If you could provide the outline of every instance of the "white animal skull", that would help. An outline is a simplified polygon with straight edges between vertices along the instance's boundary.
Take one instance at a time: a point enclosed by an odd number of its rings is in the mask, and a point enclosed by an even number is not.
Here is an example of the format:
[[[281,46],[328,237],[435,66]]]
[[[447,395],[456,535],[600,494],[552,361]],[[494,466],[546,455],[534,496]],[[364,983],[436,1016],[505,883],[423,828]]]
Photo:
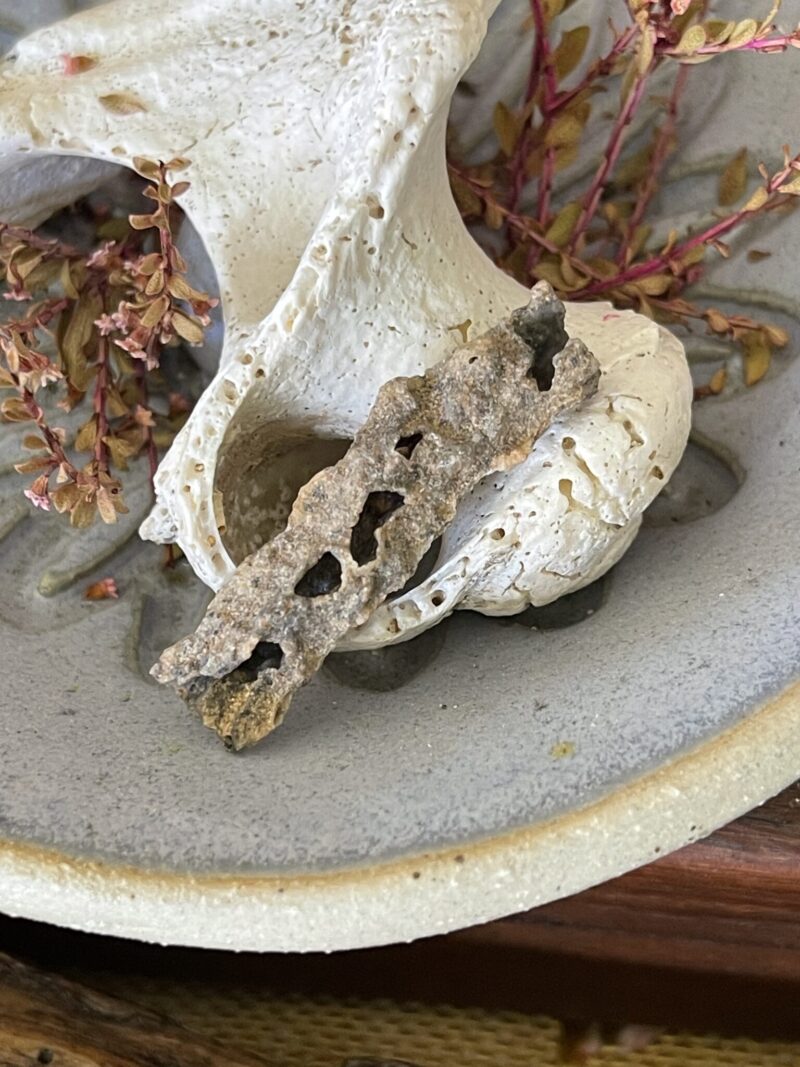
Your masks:
[[[417,373],[527,300],[526,291],[494,266],[466,232],[449,190],[443,150],[450,95],[481,45],[493,0],[173,0],[118,0],[24,38],[1,69],[0,92],[0,217],[37,218],[74,197],[75,183],[96,181],[97,160],[129,164],[133,157],[189,156],[191,187],[183,202],[216,267],[227,329],[218,371],[157,473],[157,506],[142,528],[143,537],[179,543],[197,574],[214,589],[222,585],[242,558],[280,526],[299,483],[342,454],[386,378]],[[642,512],[674,471],[688,436],[691,386],[681,344],[644,317],[598,304],[568,307],[567,330],[585,340],[603,368],[599,394],[578,412],[550,428],[526,462],[483,483],[461,507],[428,578],[384,605],[340,647],[363,648],[412,637],[459,606],[499,615],[550,601],[597,578],[621,556],[637,532]],[[90,56],[96,65],[77,76],[64,75],[64,56]],[[40,167],[50,168],[38,202],[28,191]]]

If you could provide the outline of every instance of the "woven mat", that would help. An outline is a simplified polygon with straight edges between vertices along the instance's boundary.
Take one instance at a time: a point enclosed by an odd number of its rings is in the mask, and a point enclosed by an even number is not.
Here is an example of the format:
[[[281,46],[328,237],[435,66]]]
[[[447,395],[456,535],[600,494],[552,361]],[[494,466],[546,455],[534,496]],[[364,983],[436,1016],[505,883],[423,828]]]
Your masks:
[[[558,1064],[558,1025],[551,1019],[518,1014],[394,1003],[387,1001],[361,1002],[274,996],[256,988],[215,988],[207,984],[106,975],[85,976],[84,980],[107,992],[130,999],[172,1016],[196,1032],[220,1039],[260,1057],[271,1067],[339,1067],[347,1057],[381,1057],[411,1061],[423,1067],[541,1067]],[[604,1067],[800,1067],[800,1045],[674,1033],[662,1035],[642,1051],[626,1052],[608,1046],[590,1064]]]

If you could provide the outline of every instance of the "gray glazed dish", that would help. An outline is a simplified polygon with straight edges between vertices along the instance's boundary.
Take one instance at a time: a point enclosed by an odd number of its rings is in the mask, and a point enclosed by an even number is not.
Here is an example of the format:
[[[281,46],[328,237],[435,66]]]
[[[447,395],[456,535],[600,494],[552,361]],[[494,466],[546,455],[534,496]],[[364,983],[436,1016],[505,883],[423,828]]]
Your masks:
[[[793,344],[759,388],[698,406],[694,442],[635,545],[601,589],[560,609],[561,621],[582,620],[557,629],[559,611],[534,618],[543,629],[462,614],[413,651],[396,649],[391,662],[336,662],[300,694],[287,721],[266,744],[233,757],[145,672],[162,647],[193,624],[207,593],[187,575],[163,579],[156,549],[128,539],[109,557],[124,595],[119,601],[85,604],[80,589],[110,568],[99,547],[44,516],[32,517],[8,472],[0,480],[0,552],[5,589],[0,606],[2,777],[0,784],[0,910],[60,924],[156,941],[259,950],[327,950],[404,940],[488,920],[583,888],[691,841],[778,791],[800,774],[800,440],[795,429],[800,397],[795,298],[800,217],[793,216],[768,233],[772,257],[756,266],[724,263],[714,283],[772,294],[776,320],[793,328]],[[756,156],[772,159],[800,108],[800,81],[780,75],[799,55],[762,62],[731,60],[723,84],[714,64],[697,72],[704,102],[685,138],[684,166],[664,198],[663,211],[680,213],[687,199],[714,199],[703,162],[717,151],[733,152],[745,138]],[[354,674],[365,665],[374,685],[411,671],[401,655],[412,656],[419,671],[402,689],[363,689]],[[0,469],[15,455],[9,433],[2,431]],[[726,83],[747,92],[747,115]]]

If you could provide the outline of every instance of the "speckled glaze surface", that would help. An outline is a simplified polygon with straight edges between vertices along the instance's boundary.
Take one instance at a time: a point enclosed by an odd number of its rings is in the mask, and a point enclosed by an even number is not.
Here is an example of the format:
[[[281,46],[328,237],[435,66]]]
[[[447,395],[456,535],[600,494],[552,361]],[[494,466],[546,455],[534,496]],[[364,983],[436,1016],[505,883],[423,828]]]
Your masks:
[[[124,597],[92,605],[81,600],[82,585],[109,570],[91,546],[46,517],[31,515],[7,472],[0,482],[0,551],[5,592],[0,603],[0,755],[0,910],[64,924],[159,941],[247,949],[314,950],[409,939],[495,917],[583,888],[694,838],[771,795],[800,774],[800,439],[796,432],[800,384],[796,331],[791,348],[758,389],[703,404],[695,412],[696,442],[638,539],[608,581],[604,603],[579,625],[544,632],[466,614],[450,621],[443,648],[406,686],[387,693],[356,689],[327,670],[297,697],[292,715],[267,744],[233,757],[169,694],[148,680],[146,671],[162,647],[186,630],[201,612],[207,593],[187,575],[168,582],[158,573],[158,550],[133,538],[139,509],[112,563]],[[785,76],[797,54],[766,63],[732,61],[725,73],[750,94],[746,116],[711,64],[696,71],[704,102],[683,156],[691,161],[747,143],[770,160],[787,135],[773,106],[779,80],[782,116],[800,110],[800,79]],[[724,263],[713,283],[783,293],[776,320],[793,327],[800,217],[793,216],[768,236],[774,255],[756,266]],[[713,198],[713,185],[696,176],[674,183],[664,200],[664,214],[684,211],[687,199]],[[0,442],[0,470],[16,454],[7,433]],[[713,106],[716,124],[703,126]]]

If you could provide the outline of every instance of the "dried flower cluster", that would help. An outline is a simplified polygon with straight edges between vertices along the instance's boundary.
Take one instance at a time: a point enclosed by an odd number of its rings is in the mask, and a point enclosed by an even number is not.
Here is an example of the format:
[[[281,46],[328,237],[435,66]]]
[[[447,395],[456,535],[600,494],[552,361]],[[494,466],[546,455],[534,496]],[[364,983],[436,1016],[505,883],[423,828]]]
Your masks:
[[[547,279],[564,300],[608,299],[669,323],[704,322],[709,331],[742,347],[745,384],[757,383],[768,370],[774,349],[788,344],[783,328],[694,303],[683,294],[702,276],[709,253],[728,257],[732,251],[722,238],[753,218],[794,205],[791,199],[800,195],[800,159],[785,148],[782,165],[772,174],[760,164],[761,183],[747,192],[747,150],[737,153],[720,176],[717,219],[710,227],[683,237],[673,230],[664,242],[652,245],[653,226],[648,217],[668,159],[675,149],[679,105],[691,66],[731,52],[773,53],[800,46],[800,27],[790,34],[777,33],[773,26],[781,1],[777,0],[766,18],[735,21],[707,17],[705,0],[628,0],[630,25],[617,31],[608,53],[588,64],[578,79],[569,79],[583,61],[590,29],[583,25],[562,33],[556,45],[553,40],[554,20],[569,3],[564,0],[531,0],[531,20],[535,34],[525,94],[516,110],[498,102],[493,119],[499,150],[490,162],[473,167],[451,158],[450,173],[454,194],[466,221],[486,225],[503,239],[496,262],[525,285]],[[594,96],[609,88],[609,79],[620,79],[619,105],[610,126],[607,142],[581,196],[557,203],[556,176],[580,158],[582,138],[593,112]],[[654,73],[666,64],[673,65],[674,82],[670,95],[659,99],[663,114],[644,148],[624,154],[632,122],[645,101]],[[723,367],[696,395],[701,396],[722,392],[727,373]]]
[[[136,169],[148,182],[142,193],[156,203],[153,212],[124,219],[97,219],[98,246],[85,251],[25,229],[0,223],[0,258],[6,281],[5,300],[25,304],[25,315],[0,323],[0,387],[13,393],[0,404],[3,419],[25,425],[24,446],[35,454],[16,466],[19,473],[36,476],[24,493],[36,507],[68,514],[73,526],[88,527],[98,514],[106,524],[127,510],[117,472],[126,470],[130,459],[146,453],[153,474],[158,464],[157,443],[168,441],[189,408],[181,395],[170,395],[166,411],[156,412],[149,398],[164,347],[180,342],[201,345],[215,299],[193,288],[186,279],[187,265],[174,243],[172,206],[189,185],[185,180],[171,185],[168,173],[182,169],[187,161],[175,159],[163,164],[137,158]],[[83,405],[91,412],[70,441],[65,428],[51,424],[46,409],[53,408],[54,392],[57,406],[66,412]]]
[[[628,0],[629,25],[615,32],[609,52],[583,65],[590,29],[581,25],[553,37],[557,17],[571,0],[530,0],[534,40],[525,94],[515,110],[498,103],[493,117],[499,150],[491,161],[474,167],[456,159],[449,161],[453,189],[464,218],[495,232],[497,263],[528,286],[545,279],[568,300],[608,299],[669,323],[700,322],[711,334],[736,342],[742,350],[745,384],[752,385],[766,374],[774,351],[789,341],[783,328],[691,301],[685,291],[703,275],[709,255],[731,255],[725,237],[751,219],[789,207],[800,193],[800,158],[785,150],[782,164],[772,173],[760,165],[761,183],[748,192],[748,153],[739,151],[720,176],[717,217],[711,226],[686,236],[674,231],[658,243],[650,216],[667,160],[675,150],[679,105],[692,66],[730,52],[768,54],[800,46],[800,29],[788,34],[775,31],[779,0],[763,19],[708,18],[708,0]],[[161,164],[139,159],[134,164],[148,184],[143,193],[155,202],[153,213],[98,221],[98,245],[87,252],[22,228],[0,223],[0,259],[6,282],[5,300],[24,304],[24,313],[0,323],[0,388],[12,393],[0,404],[0,417],[24,425],[23,445],[34,454],[16,467],[34,480],[24,492],[36,507],[68,514],[74,526],[86,527],[99,515],[108,524],[126,510],[119,475],[135,456],[147,455],[152,475],[158,463],[158,445],[168,443],[189,408],[188,400],[173,392],[162,410],[149,399],[156,388],[164,392],[160,369],[162,349],[178,342],[200,345],[214,300],[186,281],[187,266],[174,244],[172,207],[189,183],[168,179],[186,163],[178,158]],[[564,202],[556,187],[557,175],[577,160],[597,95],[614,79],[621,82],[619,104],[603,151],[581,195]],[[669,63],[675,80],[647,145],[627,152],[632,122],[647,98],[655,72]],[[89,412],[74,438],[48,418],[54,399],[66,411],[85,406]],[[698,397],[722,391],[728,373],[723,367],[698,392]],[[136,101],[117,93],[105,99],[110,110],[135,111]],[[78,73],[91,59],[64,56],[65,72]]]

